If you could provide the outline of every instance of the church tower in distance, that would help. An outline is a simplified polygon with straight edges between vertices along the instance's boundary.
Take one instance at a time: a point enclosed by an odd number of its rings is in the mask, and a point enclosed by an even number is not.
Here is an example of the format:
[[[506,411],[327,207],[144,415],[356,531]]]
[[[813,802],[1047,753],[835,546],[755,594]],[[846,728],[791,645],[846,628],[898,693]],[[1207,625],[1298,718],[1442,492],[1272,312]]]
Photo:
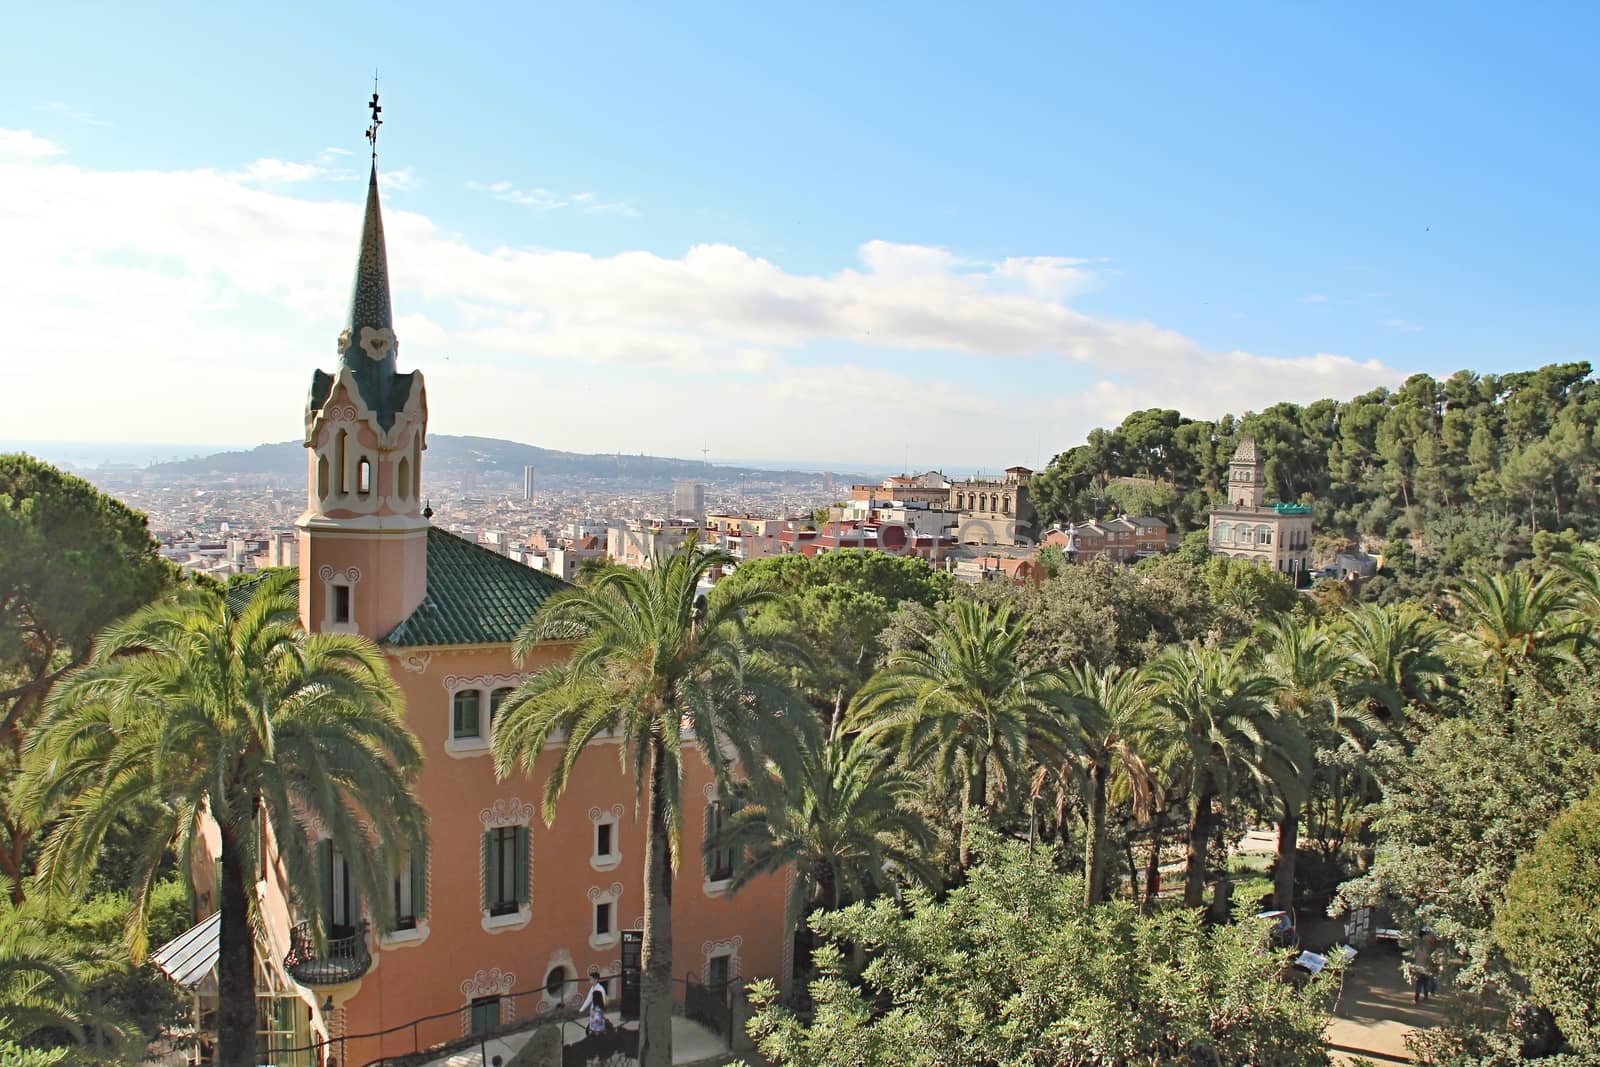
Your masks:
[[[305,446],[308,451],[308,507],[298,520],[300,573],[299,596],[301,622],[308,631],[358,632],[379,640],[407,617],[421,604],[426,586],[428,521],[422,512],[419,489],[428,412],[421,372],[399,373],[375,161],[368,187],[363,229],[348,324],[338,339],[339,364],[333,373],[314,371],[305,418]]]

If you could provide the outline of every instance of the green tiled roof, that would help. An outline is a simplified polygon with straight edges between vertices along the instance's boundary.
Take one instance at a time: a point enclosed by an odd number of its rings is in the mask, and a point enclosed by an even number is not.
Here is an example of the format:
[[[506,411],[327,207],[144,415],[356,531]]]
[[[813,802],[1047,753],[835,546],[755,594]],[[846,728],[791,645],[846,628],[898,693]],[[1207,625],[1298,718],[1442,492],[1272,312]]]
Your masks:
[[[399,646],[511,643],[519,629],[536,613],[547,597],[568,585],[551,574],[537,571],[436,527],[429,527],[426,591],[420,607],[383,639],[384,645]]]

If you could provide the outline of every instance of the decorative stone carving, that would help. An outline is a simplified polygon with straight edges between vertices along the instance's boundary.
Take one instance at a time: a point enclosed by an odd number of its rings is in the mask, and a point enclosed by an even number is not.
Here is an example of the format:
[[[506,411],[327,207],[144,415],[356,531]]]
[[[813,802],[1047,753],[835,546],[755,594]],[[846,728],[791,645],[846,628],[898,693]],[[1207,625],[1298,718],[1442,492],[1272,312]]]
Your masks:
[[[442,678],[443,685],[447,692],[453,693],[459,690],[470,689],[492,689],[507,686],[516,686],[527,680],[531,675],[527,673],[497,673],[470,676],[446,675]]]
[[[412,653],[401,658],[401,668],[410,673],[422,674],[426,672],[431,662],[432,653]]]
[[[381,362],[391,354],[391,350],[397,350],[395,335],[391,329],[361,326],[360,346],[368,357],[375,362]]]
[[[598,886],[591,886],[588,891],[588,898],[591,903],[614,902],[619,899],[624,889],[622,882],[614,882],[608,890],[603,890]]]
[[[535,815],[535,806],[514,798],[496,800],[490,807],[480,811],[479,818],[485,830],[518,825],[531,825]]]
[[[625,809],[621,803],[613,805],[610,809],[605,809],[595,806],[589,809],[588,816],[591,822],[598,823],[607,819],[622,820]]]
[[[517,981],[515,973],[496,967],[487,969],[480,969],[470,978],[460,984],[460,993],[469,999],[477,997],[509,994]]]
[[[352,585],[358,582],[361,578],[361,571],[356,567],[350,567],[340,571],[328,565],[323,565],[318,572],[319,578],[325,582],[330,582],[336,579]]]

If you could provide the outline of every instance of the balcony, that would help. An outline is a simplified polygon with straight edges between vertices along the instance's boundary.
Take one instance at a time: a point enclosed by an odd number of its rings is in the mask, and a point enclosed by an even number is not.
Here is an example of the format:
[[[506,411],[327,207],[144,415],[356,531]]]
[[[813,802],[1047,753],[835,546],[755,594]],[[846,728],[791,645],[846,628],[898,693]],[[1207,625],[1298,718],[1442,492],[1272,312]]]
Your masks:
[[[361,978],[371,967],[372,959],[367,943],[368,923],[364,920],[347,936],[327,939],[323,948],[318,951],[310,921],[301,921],[290,930],[290,950],[284,960],[285,969],[298,982],[311,987],[338,985]]]

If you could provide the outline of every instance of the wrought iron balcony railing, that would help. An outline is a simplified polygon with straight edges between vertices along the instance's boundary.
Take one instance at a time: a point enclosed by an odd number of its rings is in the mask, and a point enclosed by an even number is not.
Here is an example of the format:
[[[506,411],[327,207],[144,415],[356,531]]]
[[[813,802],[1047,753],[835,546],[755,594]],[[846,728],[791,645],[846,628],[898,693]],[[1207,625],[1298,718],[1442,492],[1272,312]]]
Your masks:
[[[367,941],[368,924],[364,919],[349,936],[326,939],[323,949],[318,950],[310,921],[301,921],[290,930],[290,949],[284,960],[285,968],[296,981],[308,986],[331,986],[353,981],[361,977],[370,969],[372,960]]]

